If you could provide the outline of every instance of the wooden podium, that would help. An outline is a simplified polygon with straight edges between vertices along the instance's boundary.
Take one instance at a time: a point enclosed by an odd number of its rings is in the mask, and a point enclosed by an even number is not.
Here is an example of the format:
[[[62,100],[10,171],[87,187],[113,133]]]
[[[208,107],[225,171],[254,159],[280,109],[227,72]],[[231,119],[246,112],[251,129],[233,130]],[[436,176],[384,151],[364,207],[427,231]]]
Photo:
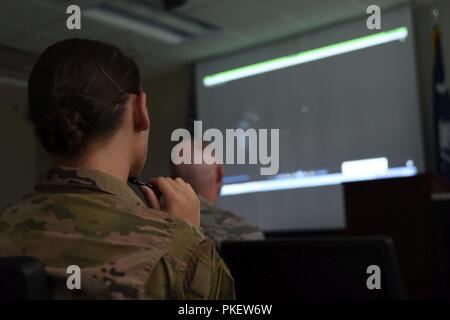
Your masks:
[[[377,235],[387,235],[393,239],[405,285],[407,289],[409,298],[449,298],[449,290],[448,273],[450,265],[450,252],[445,249],[450,248],[450,210],[450,195],[446,206],[445,201],[440,201],[438,205],[433,199],[435,194],[442,194],[450,191],[450,185],[443,180],[431,174],[424,174],[412,177],[388,179],[348,183],[344,184],[344,191],[347,229],[346,233],[350,236]]]

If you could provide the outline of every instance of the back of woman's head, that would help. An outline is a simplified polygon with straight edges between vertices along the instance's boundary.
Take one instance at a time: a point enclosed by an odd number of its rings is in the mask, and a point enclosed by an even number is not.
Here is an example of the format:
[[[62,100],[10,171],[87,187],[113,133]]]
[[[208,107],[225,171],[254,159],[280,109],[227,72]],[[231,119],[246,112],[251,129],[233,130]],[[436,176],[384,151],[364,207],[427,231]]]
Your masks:
[[[111,45],[96,41],[83,39],[70,39],[56,43],[45,50],[38,59],[30,75],[28,86],[30,116],[35,128],[36,133],[43,146],[48,152],[60,156],[77,156],[94,139],[106,137],[112,134],[120,127],[125,109],[125,103],[130,93],[139,94],[141,90],[141,82],[138,68],[133,60],[124,55],[121,50]]]

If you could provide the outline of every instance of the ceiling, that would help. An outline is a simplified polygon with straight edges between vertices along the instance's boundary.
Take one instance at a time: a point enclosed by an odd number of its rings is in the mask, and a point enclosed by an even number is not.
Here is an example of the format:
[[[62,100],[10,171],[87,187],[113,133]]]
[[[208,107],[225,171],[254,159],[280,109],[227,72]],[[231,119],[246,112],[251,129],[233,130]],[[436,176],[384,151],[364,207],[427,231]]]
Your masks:
[[[51,44],[62,39],[73,37],[81,37],[97,39],[115,44],[125,49],[134,49],[144,77],[152,77],[197,60],[258,45],[363,15],[370,4],[378,4],[383,10],[411,1],[407,0],[191,0],[174,10],[175,14],[194,19],[214,26],[217,30],[177,45],[161,42],[122,28],[105,24],[99,21],[82,17],[81,30],[69,31],[66,27],[66,9],[68,5],[75,3],[84,11],[106,3],[128,2],[132,0],[118,0],[114,1],[100,0],[7,0],[0,3],[0,45],[8,47],[0,51],[0,72],[28,74],[38,54]],[[140,0],[153,5],[160,4],[159,0]]]

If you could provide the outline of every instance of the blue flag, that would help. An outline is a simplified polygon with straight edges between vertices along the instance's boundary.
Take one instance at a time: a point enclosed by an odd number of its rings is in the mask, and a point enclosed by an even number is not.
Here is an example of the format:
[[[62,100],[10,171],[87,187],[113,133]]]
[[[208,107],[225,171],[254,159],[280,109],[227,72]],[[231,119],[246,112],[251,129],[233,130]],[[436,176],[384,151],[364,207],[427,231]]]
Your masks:
[[[450,180],[450,102],[448,89],[446,83],[445,73],[440,33],[440,28],[436,25],[433,30],[434,63],[433,72],[433,97],[435,121],[435,127],[436,147],[437,157],[438,173],[442,176]]]

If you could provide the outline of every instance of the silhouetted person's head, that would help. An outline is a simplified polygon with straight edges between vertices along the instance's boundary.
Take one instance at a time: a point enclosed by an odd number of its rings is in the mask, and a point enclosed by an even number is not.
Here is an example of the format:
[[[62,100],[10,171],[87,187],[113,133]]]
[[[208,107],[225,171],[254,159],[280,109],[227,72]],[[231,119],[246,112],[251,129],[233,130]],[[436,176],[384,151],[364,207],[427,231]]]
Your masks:
[[[30,75],[28,86],[30,117],[35,127],[35,131],[43,146],[59,164],[73,166],[91,166],[113,171],[121,171],[124,175],[137,176],[142,169],[146,159],[148,144],[148,132],[150,123],[146,105],[146,95],[142,90],[140,74],[136,63],[115,46],[93,40],[77,39],[70,39],[56,43],[45,50],[38,59]]]
[[[205,198],[213,204],[216,204],[223,182],[223,167],[219,164],[208,164],[202,161],[202,164],[182,164],[176,165],[171,160],[171,165],[172,177],[175,178],[179,177],[191,185],[195,192],[199,195]],[[183,142],[183,150],[191,150],[191,159],[194,159],[194,154],[196,150],[199,154],[203,154],[203,149],[207,146],[200,141],[196,145],[200,146],[197,151],[193,140]],[[182,157],[182,154],[178,155]]]

